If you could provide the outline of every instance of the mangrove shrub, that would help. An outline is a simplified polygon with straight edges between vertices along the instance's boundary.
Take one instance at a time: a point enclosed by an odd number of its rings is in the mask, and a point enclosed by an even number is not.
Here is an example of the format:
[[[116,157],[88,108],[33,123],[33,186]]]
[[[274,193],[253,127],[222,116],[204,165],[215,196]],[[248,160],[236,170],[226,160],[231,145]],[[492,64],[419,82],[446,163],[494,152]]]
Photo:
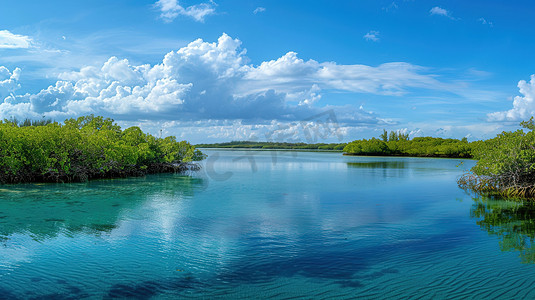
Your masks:
[[[343,150],[347,155],[373,155],[396,156],[442,157],[461,158],[469,158],[472,156],[471,151],[472,145],[465,139],[460,140],[454,139],[448,139],[429,137],[416,137],[410,140],[408,135],[397,133],[393,131],[389,133],[385,131],[380,135],[380,139],[374,138],[370,139],[356,140],[348,144]]]
[[[123,130],[111,119],[91,115],[67,120],[62,124],[55,122],[33,126],[21,125],[11,120],[0,121],[0,183],[35,182],[61,182],[84,181],[89,179],[141,175],[152,173],[178,171],[188,168],[191,162],[202,160],[205,156],[186,141],[176,141],[175,137],[158,138],[142,132],[137,126]]]
[[[535,125],[532,117],[529,121],[523,122],[520,124],[529,131],[518,130],[513,132],[503,132],[497,135],[495,138],[475,143],[472,151],[474,158],[478,160],[477,164],[466,174],[459,179],[458,183],[463,188],[470,189],[476,192],[484,194],[492,194],[510,197],[531,197],[535,196],[535,131],[534,133]]]

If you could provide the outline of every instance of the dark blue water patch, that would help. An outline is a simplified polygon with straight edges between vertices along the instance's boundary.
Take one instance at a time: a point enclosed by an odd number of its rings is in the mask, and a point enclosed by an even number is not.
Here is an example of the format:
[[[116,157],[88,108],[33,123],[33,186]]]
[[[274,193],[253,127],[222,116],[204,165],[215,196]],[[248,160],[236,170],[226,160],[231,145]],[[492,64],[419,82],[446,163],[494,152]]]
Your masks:
[[[181,277],[173,277],[154,280],[148,280],[137,282],[113,285],[103,298],[106,299],[148,299],[161,294],[183,293],[189,291],[194,292],[198,292],[209,287],[210,286],[209,282],[200,280],[191,275],[186,274]]]
[[[68,284],[62,284],[61,288],[59,288],[65,292],[60,292],[48,293],[41,295],[34,295],[39,293],[38,291],[26,293],[23,299],[42,300],[71,300],[82,299],[90,297],[90,295],[79,288]],[[6,298],[9,299],[11,298]]]
[[[334,283],[338,284],[340,287],[345,288],[362,288],[366,286],[359,281],[357,280],[337,280],[339,281],[334,281]]]
[[[361,274],[363,275],[358,274],[354,275],[354,278],[358,279],[367,280],[369,280],[368,281],[377,279],[389,274],[398,274],[401,272],[397,269],[393,268],[386,268],[379,271],[373,272],[369,274]]]
[[[65,222],[65,219],[53,218],[48,218],[43,220],[46,222]]]
[[[64,293],[66,294],[60,293],[52,293],[43,295],[35,296],[31,296],[27,298],[26,297],[23,299],[38,300],[74,300],[86,298],[90,295],[86,294],[80,294]]]
[[[115,299],[119,298],[124,299],[149,299],[154,296],[161,292],[161,284],[157,282],[153,281],[146,281],[132,285],[122,284],[113,285],[104,299]]]
[[[342,239],[344,232],[339,232],[340,236],[323,236],[313,233],[301,235],[298,240],[291,243],[279,238],[276,247],[271,239],[263,239],[256,236],[249,237],[242,243],[247,246],[242,257],[225,268],[225,272],[219,273],[217,279],[234,284],[266,282],[281,277],[288,277],[301,276],[310,278],[334,280],[344,286],[348,287],[352,284],[359,286],[365,285],[358,279],[373,280],[388,274],[396,274],[400,271],[395,268],[388,268],[369,274],[370,270],[385,262],[401,257],[410,256],[414,258],[440,255],[440,253],[449,253],[455,248],[471,243],[474,234],[466,232],[461,228],[437,234],[405,234],[401,240],[395,240],[390,243],[377,243],[377,240],[351,240],[346,238]]]
[[[0,288],[0,299],[14,299],[12,300],[24,299],[26,299],[20,296],[19,296],[12,291],[13,290],[3,289],[5,288]]]
[[[324,247],[319,243],[310,240],[296,245],[297,249],[290,247],[274,247],[260,251],[253,246],[246,251],[247,255],[240,260],[234,262],[224,269],[227,271],[218,275],[219,280],[236,284],[262,282],[269,281],[279,277],[292,277],[297,275],[312,278],[342,280],[352,280],[356,274],[365,272],[377,262],[381,262],[389,256],[388,248],[380,247],[366,247],[358,246],[354,247],[350,241]]]

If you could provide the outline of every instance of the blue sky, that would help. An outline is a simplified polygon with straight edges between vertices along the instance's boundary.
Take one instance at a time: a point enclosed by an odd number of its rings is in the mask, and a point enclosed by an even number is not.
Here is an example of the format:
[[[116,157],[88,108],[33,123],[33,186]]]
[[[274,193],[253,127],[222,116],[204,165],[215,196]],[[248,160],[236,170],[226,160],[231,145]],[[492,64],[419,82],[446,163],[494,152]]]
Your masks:
[[[113,118],[124,126],[138,126],[154,134],[174,135],[195,142],[242,140],[263,140],[275,136],[281,141],[307,141],[304,124],[326,112],[337,117],[328,134],[316,135],[314,141],[337,142],[377,136],[383,129],[404,131],[414,136],[433,136],[478,139],[491,137],[500,131],[518,128],[517,123],[535,114],[535,62],[532,58],[535,47],[534,25],[535,5],[529,1],[430,1],[426,0],[300,1],[178,1],[174,0],[130,1],[35,1],[22,0],[3,3],[0,12],[0,118],[51,118],[58,120],[92,113]]]

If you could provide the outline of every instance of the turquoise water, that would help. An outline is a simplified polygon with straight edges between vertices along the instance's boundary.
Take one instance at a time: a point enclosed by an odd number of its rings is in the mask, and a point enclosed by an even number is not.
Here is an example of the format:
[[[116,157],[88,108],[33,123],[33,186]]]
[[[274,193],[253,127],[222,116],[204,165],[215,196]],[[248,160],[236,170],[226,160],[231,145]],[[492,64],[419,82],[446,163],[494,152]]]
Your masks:
[[[209,156],[202,171],[189,176],[168,174],[134,178],[96,181],[80,184],[41,184],[0,186],[0,298],[42,298],[65,299],[96,298],[230,298],[317,298],[438,298],[517,299],[534,298],[535,252],[530,248],[535,232],[535,209],[532,205],[474,198],[457,188],[455,180],[475,162],[469,160],[371,157],[343,157],[340,153],[206,150]]]

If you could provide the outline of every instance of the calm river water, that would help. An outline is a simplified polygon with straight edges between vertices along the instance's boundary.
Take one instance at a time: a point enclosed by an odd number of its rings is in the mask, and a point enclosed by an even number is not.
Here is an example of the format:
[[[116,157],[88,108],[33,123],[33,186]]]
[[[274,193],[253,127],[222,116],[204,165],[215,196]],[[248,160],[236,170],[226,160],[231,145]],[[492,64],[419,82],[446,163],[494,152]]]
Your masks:
[[[135,178],[95,181],[79,184],[0,185],[0,298],[44,298],[61,299],[100,298],[230,298],[377,298],[479,298],[520,299],[535,298],[535,252],[532,243],[535,233],[535,210],[532,205],[475,198],[456,187],[456,180],[475,161],[448,159],[362,157],[345,157],[338,153],[216,150],[205,150],[210,156],[201,171],[190,176],[166,174]]]

